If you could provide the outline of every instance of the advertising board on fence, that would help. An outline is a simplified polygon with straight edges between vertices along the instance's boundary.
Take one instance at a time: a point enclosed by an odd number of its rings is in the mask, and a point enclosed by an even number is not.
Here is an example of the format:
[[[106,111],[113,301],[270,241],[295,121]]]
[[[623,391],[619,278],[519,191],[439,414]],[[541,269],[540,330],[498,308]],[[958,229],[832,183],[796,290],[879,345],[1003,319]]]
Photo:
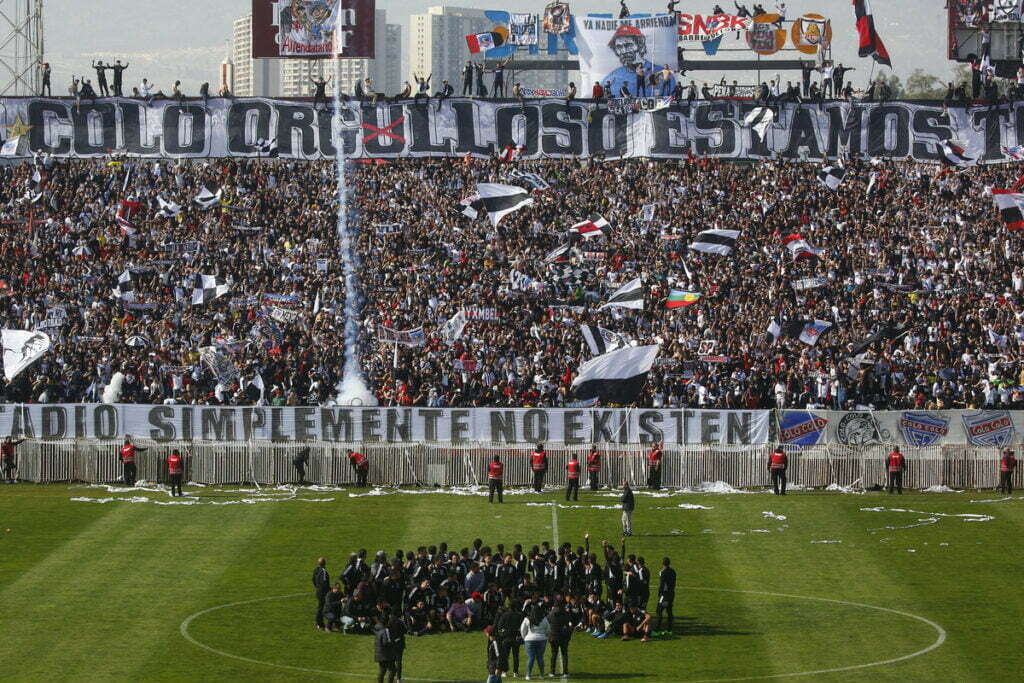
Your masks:
[[[205,440],[221,442],[242,442],[251,440],[349,442],[464,442],[589,444],[594,442],[747,445],[767,443],[769,436],[770,411],[603,409],[454,409],[408,408],[230,407],[78,404],[74,405],[0,405],[0,434],[45,439],[97,438],[114,439],[125,435],[162,442],[182,440]]]
[[[939,162],[942,141],[956,138],[979,163],[1007,162],[1002,149],[1024,143],[1024,101],[1001,106],[961,109],[897,102],[861,104],[831,101],[820,108],[788,104],[780,107],[767,140],[758,136],[742,121],[757,106],[751,101],[676,102],[655,111],[613,114],[605,103],[558,100],[487,101],[451,97],[440,108],[407,102],[368,104],[342,108],[340,133],[333,134],[331,110],[313,108],[309,102],[249,98],[154,102],[150,108],[138,100],[111,98],[80,105],[64,99],[4,98],[0,100],[0,125],[13,125],[18,118],[28,126],[31,150],[61,157],[103,157],[115,153],[148,158],[260,157],[257,140],[276,137],[281,158],[315,159],[334,158],[339,135],[349,158],[492,157],[507,146],[521,145],[523,158],[687,158],[693,155],[735,159],[800,158],[819,160],[841,154]]]
[[[912,447],[955,445],[986,447],[997,447],[1020,443],[1021,435],[1016,425],[1024,425],[1024,411],[986,410],[912,411],[849,411],[788,410],[779,412],[779,441],[785,444],[804,446],[840,444],[857,447],[881,444],[901,444]]]

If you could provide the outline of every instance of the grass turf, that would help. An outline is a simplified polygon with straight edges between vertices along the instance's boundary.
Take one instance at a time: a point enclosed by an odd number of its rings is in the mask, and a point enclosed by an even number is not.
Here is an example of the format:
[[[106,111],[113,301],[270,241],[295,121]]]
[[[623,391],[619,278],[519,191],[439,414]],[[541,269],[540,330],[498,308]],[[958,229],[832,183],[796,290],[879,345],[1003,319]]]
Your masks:
[[[350,497],[351,491],[269,491],[262,497],[239,489],[192,488],[189,507],[144,502],[172,500],[163,492],[109,492],[96,487],[19,485],[0,487],[0,653],[5,679],[294,679],[329,676],[352,679],[375,674],[371,638],[315,632],[310,577],[316,556],[326,555],[333,579],[352,550],[387,551],[443,541],[458,549],[480,536],[487,543],[582,542],[583,533],[618,543],[619,515],[609,494],[582,492],[579,503],[556,508],[528,503],[564,502],[559,492],[507,496],[505,505],[488,505],[484,497],[443,494]],[[986,503],[969,501],[996,498],[992,493],[868,495],[798,492],[781,499],[765,495],[640,495],[628,551],[645,556],[655,572],[662,556],[670,556],[679,574],[676,634],[647,643],[600,640],[578,633],[570,646],[572,675],[592,681],[682,681],[779,676],[895,660],[932,646],[940,636],[934,627],[910,616],[815,598],[882,607],[931,620],[949,633],[944,643],[926,654],[869,668],[817,674],[802,679],[925,681],[1017,680],[1024,665],[1024,655],[1010,644],[1024,601],[1017,589],[1016,543],[1024,520],[1023,499]],[[474,633],[409,638],[405,661],[406,679],[484,680],[484,636]],[[188,624],[188,635],[219,653],[201,648],[181,635],[181,622],[203,610],[238,602],[246,603],[198,614]],[[964,517],[935,517],[926,513],[993,515],[992,521],[972,522]],[[100,503],[70,500],[77,497],[129,499]],[[921,512],[863,511],[868,507],[902,508]],[[679,508],[680,503],[707,506],[709,510]],[[766,510],[788,519],[765,518]]]

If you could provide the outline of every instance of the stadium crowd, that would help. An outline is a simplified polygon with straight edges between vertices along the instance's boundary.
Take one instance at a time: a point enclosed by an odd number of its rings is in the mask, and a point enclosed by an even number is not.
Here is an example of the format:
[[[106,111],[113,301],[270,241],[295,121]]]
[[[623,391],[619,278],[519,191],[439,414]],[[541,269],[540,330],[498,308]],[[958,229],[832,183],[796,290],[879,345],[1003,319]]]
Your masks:
[[[395,553],[391,558],[381,549],[370,562],[364,549],[352,554],[333,584],[324,557],[319,560],[311,578],[317,595],[316,629],[349,633],[372,633],[383,623],[395,634],[419,636],[436,633],[484,630],[498,642],[498,669],[518,675],[520,648],[525,642],[528,659],[525,669],[528,678],[536,662],[544,675],[544,649],[551,643],[551,673],[556,670],[556,659],[561,655],[563,675],[568,673],[568,650],[573,633],[585,632],[599,638],[618,637],[646,641],[656,632],[673,630],[676,573],[667,557],[654,579],[643,557],[627,554],[624,539],[620,550],[602,541],[601,558],[590,550],[589,533],[574,551],[570,542],[553,549],[547,542],[524,551],[522,545],[487,547],[480,538],[457,552],[443,543]],[[653,582],[657,605],[656,618],[647,612]]]
[[[402,160],[351,166],[352,221],[361,231],[357,249],[363,265],[360,339],[365,375],[383,406],[560,406],[572,403],[570,384],[579,364],[591,356],[579,325],[598,325],[639,344],[660,343],[663,349],[638,405],[660,407],[1024,407],[1020,358],[1024,253],[995,210],[986,190],[1014,184],[1016,166],[998,165],[952,171],[914,162],[852,160],[838,192],[823,186],[813,164],[776,160],[742,164],[699,157],[677,161],[503,161],[496,159]],[[336,177],[333,163],[280,160],[145,161],[37,159],[36,164],[3,166],[0,324],[7,329],[43,329],[55,339],[51,352],[1,389],[7,402],[77,402],[115,399],[125,403],[322,404],[334,397],[344,364],[343,276],[336,229]],[[459,202],[480,182],[513,182],[512,170],[534,172],[552,186],[493,228],[486,216],[470,221]],[[771,320],[820,319],[834,324],[815,345],[765,335]],[[697,232],[710,228],[742,230],[731,254],[706,254],[687,248]],[[598,307],[619,285],[642,275],[647,302],[643,311]],[[584,242],[567,229],[597,212],[611,224],[607,235]],[[461,338],[447,346],[438,334],[443,323],[466,307],[473,313]],[[906,326],[911,332],[854,354],[853,347],[883,325]],[[797,232],[824,254],[794,262],[780,237]],[[231,285],[226,295],[191,303],[198,274]],[[420,347],[387,344],[384,328],[406,330],[422,326],[427,340]],[[700,291],[701,300],[669,311],[663,301],[671,288]],[[571,241],[567,262],[549,263],[546,255]],[[160,201],[181,205],[177,215],[159,216]],[[118,277],[131,274],[132,300],[126,299]],[[796,290],[793,283],[821,277],[812,288]],[[219,200],[194,203],[204,187]],[[217,350],[203,363],[200,348]]]

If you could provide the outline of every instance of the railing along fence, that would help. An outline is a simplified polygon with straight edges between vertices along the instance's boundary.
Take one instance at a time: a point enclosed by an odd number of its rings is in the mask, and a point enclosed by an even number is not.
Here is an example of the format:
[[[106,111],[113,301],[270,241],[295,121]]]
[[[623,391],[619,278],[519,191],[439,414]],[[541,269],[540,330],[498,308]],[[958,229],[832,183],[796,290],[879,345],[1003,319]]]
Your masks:
[[[254,483],[272,485],[297,482],[298,476],[294,461],[304,448],[309,448],[305,480],[318,485],[345,486],[355,484],[355,475],[345,454],[348,447],[364,453],[370,460],[369,483],[381,486],[470,486],[486,484],[487,465],[496,454],[504,461],[506,487],[532,485],[529,444],[468,443],[342,444],[323,442],[281,444],[257,441],[227,444],[218,442],[152,443],[138,440],[137,468],[139,481],[167,482],[166,456],[176,447],[186,456],[186,480],[203,484]],[[661,486],[672,489],[694,489],[707,482],[722,482],[738,488],[769,486],[767,459],[774,444],[751,446],[691,445],[665,448]],[[27,440],[17,450],[18,478],[24,481],[109,483],[121,481],[123,469],[118,457],[120,441],[76,440],[53,441]],[[892,446],[855,447],[835,444],[797,448],[785,446],[790,455],[788,477],[791,483],[809,488],[885,486],[887,478],[885,459]],[[998,482],[1000,449],[949,445],[902,449],[908,461],[903,486],[914,489],[941,486],[956,488],[994,488]],[[597,444],[602,455],[601,485],[619,487],[624,480],[643,487],[648,477],[647,445]],[[545,483],[564,487],[566,480],[566,465],[573,454],[584,464],[589,446],[556,446],[548,449],[549,467]],[[1021,487],[1024,472],[1017,470],[1014,484]]]

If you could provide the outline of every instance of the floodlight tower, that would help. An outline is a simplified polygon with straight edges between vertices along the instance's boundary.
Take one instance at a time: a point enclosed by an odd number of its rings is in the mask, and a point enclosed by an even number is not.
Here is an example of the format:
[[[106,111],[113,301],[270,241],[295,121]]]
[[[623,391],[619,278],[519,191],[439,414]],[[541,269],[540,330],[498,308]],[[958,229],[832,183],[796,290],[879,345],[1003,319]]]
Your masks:
[[[42,77],[41,66],[44,56],[43,0],[0,0],[0,96],[30,96],[39,94]]]

